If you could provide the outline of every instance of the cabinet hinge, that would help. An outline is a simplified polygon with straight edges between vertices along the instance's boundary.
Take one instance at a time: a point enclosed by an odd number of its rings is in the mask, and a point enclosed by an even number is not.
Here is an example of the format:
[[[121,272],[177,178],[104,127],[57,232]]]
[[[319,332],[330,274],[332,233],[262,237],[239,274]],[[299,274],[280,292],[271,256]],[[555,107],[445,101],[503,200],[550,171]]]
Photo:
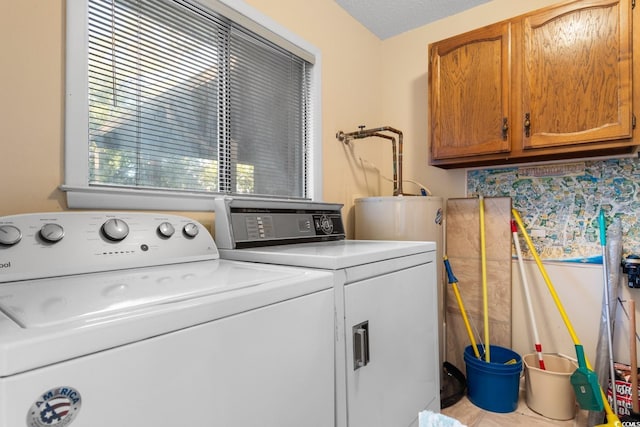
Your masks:
[[[634,0],[632,0],[631,5],[633,10],[635,7],[636,1]]]
[[[632,114],[632,129],[635,129],[636,127],[636,118],[635,114]]]

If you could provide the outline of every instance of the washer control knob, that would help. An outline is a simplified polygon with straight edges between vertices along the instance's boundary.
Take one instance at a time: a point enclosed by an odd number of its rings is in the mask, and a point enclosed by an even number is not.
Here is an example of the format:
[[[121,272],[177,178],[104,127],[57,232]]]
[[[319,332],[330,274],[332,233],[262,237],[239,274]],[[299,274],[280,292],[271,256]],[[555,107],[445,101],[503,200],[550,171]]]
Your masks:
[[[48,242],[53,243],[60,241],[64,236],[64,229],[61,225],[54,223],[47,223],[42,226],[40,230],[40,237],[44,240]]]
[[[129,232],[129,228],[126,222],[120,219],[116,218],[111,218],[105,222],[102,226],[102,232],[104,236],[108,239],[112,241],[120,241],[127,237]]]
[[[198,234],[199,230],[198,226],[194,223],[191,222],[186,224],[183,228],[183,230],[184,234],[188,237],[193,238]]]
[[[9,246],[13,245],[17,243],[21,240],[22,236],[21,230],[14,226],[10,225],[0,225],[0,245],[5,245]]]
[[[157,230],[159,234],[163,237],[167,238],[171,237],[174,234],[175,230],[172,224],[168,222],[163,222],[158,226]]]

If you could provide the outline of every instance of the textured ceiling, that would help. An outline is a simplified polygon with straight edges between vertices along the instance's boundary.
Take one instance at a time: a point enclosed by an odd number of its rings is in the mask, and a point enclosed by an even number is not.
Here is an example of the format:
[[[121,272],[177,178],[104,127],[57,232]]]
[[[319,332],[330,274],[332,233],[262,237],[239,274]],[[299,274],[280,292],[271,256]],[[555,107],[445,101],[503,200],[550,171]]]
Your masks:
[[[435,21],[458,13],[489,1],[491,0],[335,0],[337,4],[378,37],[383,40]]]

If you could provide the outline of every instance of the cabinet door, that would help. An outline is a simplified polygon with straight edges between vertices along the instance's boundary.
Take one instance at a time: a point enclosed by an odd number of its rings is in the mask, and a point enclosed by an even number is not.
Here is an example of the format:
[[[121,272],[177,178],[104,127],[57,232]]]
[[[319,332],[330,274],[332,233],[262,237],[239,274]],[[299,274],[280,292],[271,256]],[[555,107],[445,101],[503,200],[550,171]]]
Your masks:
[[[510,152],[510,146],[508,125],[510,74],[509,47],[510,39],[510,23],[499,23],[433,44],[430,48],[430,61],[429,80],[431,131],[431,148],[432,160],[436,160],[506,152]]]
[[[590,0],[570,4],[528,16],[523,19],[523,38],[519,61],[523,62],[522,100],[523,148],[557,147],[572,144],[587,144],[591,142],[627,138],[631,137],[632,127],[632,92],[631,69],[632,65],[630,9],[630,0]],[[526,131],[526,121],[531,125]]]

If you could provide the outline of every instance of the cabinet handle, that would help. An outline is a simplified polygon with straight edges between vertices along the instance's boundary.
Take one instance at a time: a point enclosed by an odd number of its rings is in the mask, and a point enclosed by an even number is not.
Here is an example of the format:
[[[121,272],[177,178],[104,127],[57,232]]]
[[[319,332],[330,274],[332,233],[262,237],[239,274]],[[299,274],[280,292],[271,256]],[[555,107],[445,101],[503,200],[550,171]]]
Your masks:
[[[508,119],[505,117],[504,116],[502,123],[502,139],[506,141],[507,139],[509,126],[508,125]]]
[[[369,345],[368,320],[352,327],[353,335],[353,350],[354,370],[356,370],[367,365],[370,359],[369,354]]]
[[[531,124],[530,117],[530,113],[526,113],[525,115],[524,122],[524,127],[525,135],[526,137],[530,137],[530,130]]]

